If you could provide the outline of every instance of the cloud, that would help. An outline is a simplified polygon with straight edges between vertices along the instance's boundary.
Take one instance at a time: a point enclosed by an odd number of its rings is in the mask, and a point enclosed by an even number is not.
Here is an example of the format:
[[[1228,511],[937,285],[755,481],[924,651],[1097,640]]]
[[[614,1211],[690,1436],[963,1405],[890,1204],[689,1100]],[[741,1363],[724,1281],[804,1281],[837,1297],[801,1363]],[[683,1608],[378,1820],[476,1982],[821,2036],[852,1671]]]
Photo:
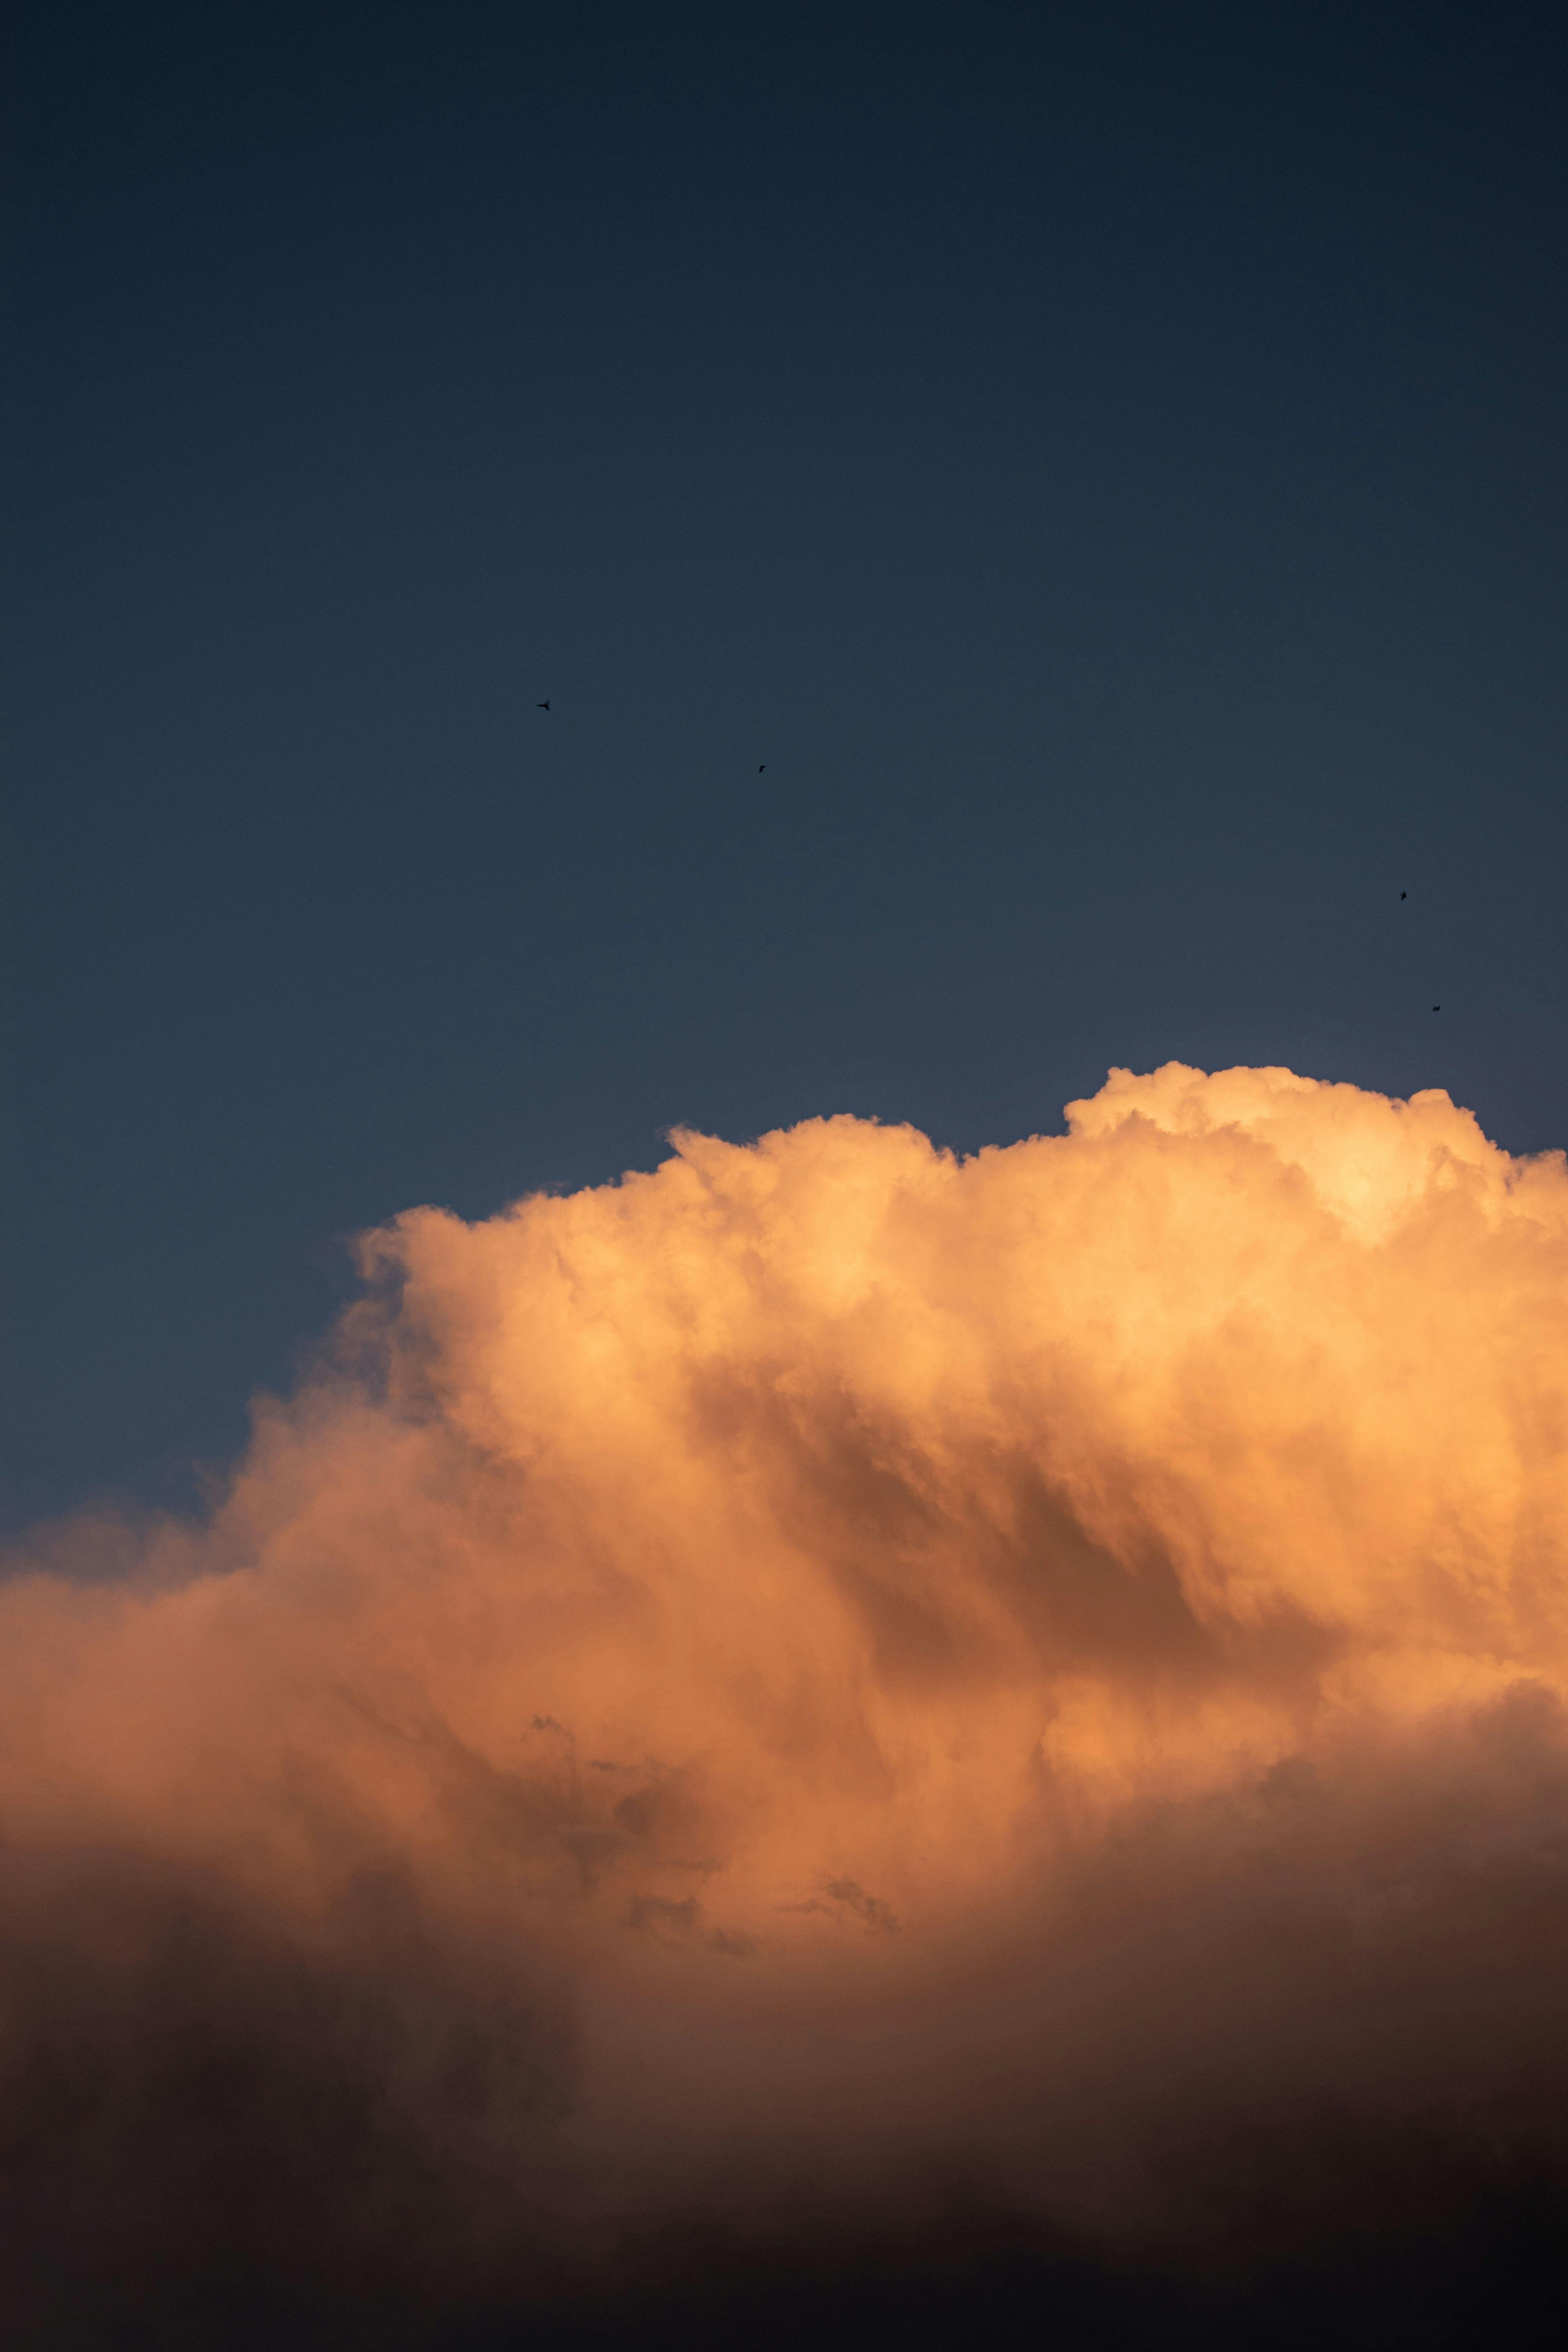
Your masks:
[[[1165,1069],[1069,1107],[1069,1132],[956,1160],[909,1129],[821,1119],[742,1148],[685,1134],[658,1171],[469,1225],[425,1208],[364,1240],[365,1290],[300,1394],[260,1408],[250,1449],[206,1524],[52,1528],[1,1591],[0,2313],[14,2340],[102,2343],[153,2308],[172,2339],[442,2341],[497,2313],[562,2326],[703,2301],[721,2333],[920,2279],[925,2314],[1033,2263],[1065,2325],[1119,2281],[1173,2309],[1224,2280],[1384,2280],[1527,2277],[1529,2215],[1560,2211],[1568,2079],[1568,1179],[1562,1155],[1510,1160],[1440,1093],[1400,1102],[1275,1071]]]

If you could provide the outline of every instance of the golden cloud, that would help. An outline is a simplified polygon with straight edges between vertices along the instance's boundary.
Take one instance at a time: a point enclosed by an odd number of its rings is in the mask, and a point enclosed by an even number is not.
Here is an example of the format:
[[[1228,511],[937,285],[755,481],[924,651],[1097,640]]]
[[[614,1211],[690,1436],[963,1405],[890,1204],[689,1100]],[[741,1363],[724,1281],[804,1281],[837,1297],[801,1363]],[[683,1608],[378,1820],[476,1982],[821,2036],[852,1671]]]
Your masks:
[[[264,2275],[352,2302],[367,2263],[418,2294],[568,2295],[662,2231],[854,2229],[981,2207],[1121,2250],[1206,2246],[1248,2177],[1258,2246],[1345,2233],[1366,2180],[1429,2217],[1468,2210],[1500,2162],[1562,2173],[1568,1859],[1568,1174],[1562,1154],[1512,1160],[1439,1092],[1401,1102],[1271,1069],[1205,1074],[1173,1065],[1068,1108],[1069,1132],[955,1159],[914,1132],[837,1117],[736,1146],[685,1133],[658,1171],[471,1224],[421,1208],[363,1243],[367,1291],[297,1397],[259,1408],[251,1448],[209,1521],[142,1530],[126,1573],[92,1577],[104,1523],[81,1520],[17,1559],[0,1599],[0,1779],[8,1874],[0,2007],[11,2127],[13,2299],[37,2320],[66,2267],[111,2300],[133,2279]]]

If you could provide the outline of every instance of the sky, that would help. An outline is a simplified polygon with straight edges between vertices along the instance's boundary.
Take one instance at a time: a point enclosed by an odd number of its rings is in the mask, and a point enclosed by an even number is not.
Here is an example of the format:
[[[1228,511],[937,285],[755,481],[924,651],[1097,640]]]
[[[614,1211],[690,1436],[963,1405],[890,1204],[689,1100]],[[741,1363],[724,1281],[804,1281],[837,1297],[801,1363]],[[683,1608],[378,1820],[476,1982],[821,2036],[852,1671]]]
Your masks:
[[[50,2352],[158,2340],[485,2352],[625,2337],[965,2341],[1044,2314],[1063,2344],[1453,2343],[1551,2325],[1542,2263],[1568,2202],[1560,1859],[1568,1828],[1568,923],[1564,622],[1568,27],[1546,6],[309,6],[25,4],[7,47],[4,895],[5,1355],[0,1465],[0,2322]]]
[[[905,1119],[961,1150],[1047,1130],[1112,1066],[1279,1065],[1397,1094],[1440,1084],[1515,1150],[1568,1136],[1563,1036],[1563,37],[1550,8],[298,8],[67,5],[21,11],[8,246],[13,443],[5,850],[8,1341],[4,1515],[13,1528],[105,1490],[181,1503],[242,1443],[251,1390],[278,1387],[347,1291],[349,1235],[417,1201],[482,1215],[521,1193],[654,1166],[676,1123],[741,1138],[819,1112]]]

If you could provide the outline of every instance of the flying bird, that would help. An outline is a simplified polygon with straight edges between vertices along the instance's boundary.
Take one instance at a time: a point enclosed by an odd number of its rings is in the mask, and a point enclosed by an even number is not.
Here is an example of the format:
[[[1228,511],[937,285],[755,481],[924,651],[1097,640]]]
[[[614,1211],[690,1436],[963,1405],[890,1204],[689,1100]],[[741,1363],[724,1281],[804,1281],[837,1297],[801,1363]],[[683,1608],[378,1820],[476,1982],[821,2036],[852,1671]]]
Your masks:
[[[550,702],[547,698],[546,700],[537,703],[536,707],[547,712],[550,711],[551,707]]]
[[[1403,889],[1400,894],[1401,900],[1405,900],[1408,894]]]
[[[1435,1004],[1432,1008],[1433,1012],[1436,1013],[1440,1012],[1440,1004]]]
[[[765,763],[760,763],[757,772],[760,774],[765,772]]]

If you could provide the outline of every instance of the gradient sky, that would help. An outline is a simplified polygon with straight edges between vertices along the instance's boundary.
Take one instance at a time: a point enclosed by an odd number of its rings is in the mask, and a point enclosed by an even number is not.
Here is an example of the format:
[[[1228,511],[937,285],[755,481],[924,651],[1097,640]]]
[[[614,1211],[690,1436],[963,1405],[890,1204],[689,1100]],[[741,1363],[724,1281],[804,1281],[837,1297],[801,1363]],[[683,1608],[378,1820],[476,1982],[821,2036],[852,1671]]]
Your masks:
[[[1547,6],[626,7],[54,5],[23,9],[8,260],[13,441],[5,874],[8,1346],[3,1511],[11,1527],[106,1489],[180,1501],[350,1287],[343,1236],[418,1201],[482,1214],[520,1193],[654,1165],[675,1121],[739,1138],[823,1110],[906,1119],[962,1148],[1049,1130],[1116,1066],[1275,1064],[1393,1093],[1444,1087],[1512,1151],[1568,1142],[1564,590],[1565,19]]]

